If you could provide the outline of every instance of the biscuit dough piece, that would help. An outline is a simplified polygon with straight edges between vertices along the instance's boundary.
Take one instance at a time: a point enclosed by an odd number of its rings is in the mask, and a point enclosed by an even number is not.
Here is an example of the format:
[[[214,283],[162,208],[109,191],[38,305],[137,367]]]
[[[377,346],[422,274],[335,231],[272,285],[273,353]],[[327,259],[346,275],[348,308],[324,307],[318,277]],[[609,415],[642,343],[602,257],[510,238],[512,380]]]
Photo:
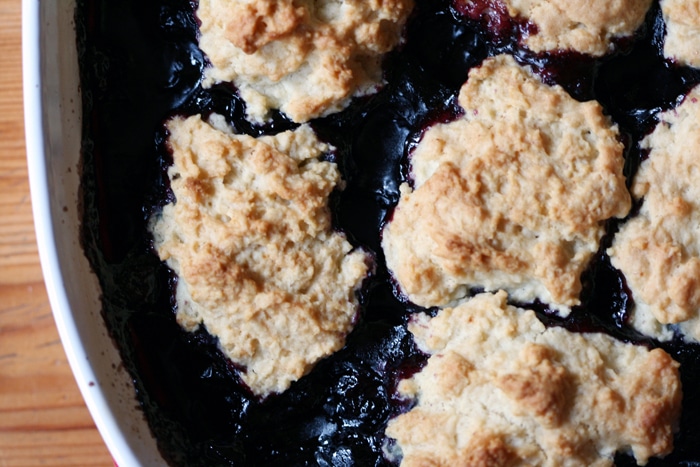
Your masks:
[[[531,50],[537,52],[564,50],[570,50],[594,56],[601,56],[612,51],[612,39],[631,36],[642,24],[653,0],[454,0],[463,3],[470,17],[488,14],[491,9],[505,9],[511,18],[519,17],[535,24],[535,30],[523,36],[524,44]],[[483,3],[492,4],[489,8],[483,9]]]
[[[666,36],[664,46],[664,56],[675,60],[680,64],[700,68],[700,0],[661,0],[660,4],[666,26]]]
[[[642,466],[650,457],[668,454],[673,449],[673,432],[679,417],[682,394],[677,362],[661,349],[649,350],[645,347],[622,343],[604,334],[578,334],[558,327],[546,328],[530,310],[517,309],[506,304],[506,293],[482,294],[456,308],[443,309],[433,320],[422,314],[409,325],[420,348],[431,355],[421,372],[399,384],[400,394],[417,399],[417,406],[389,422],[386,435],[397,440],[403,455],[402,467],[425,466],[612,466],[615,451],[629,449]]]
[[[641,163],[632,187],[632,195],[643,202],[639,214],[621,227],[608,252],[613,265],[622,271],[632,292],[635,303],[632,320],[632,325],[642,332],[661,339],[673,337],[666,324],[677,323],[688,339],[700,341],[700,217],[700,187],[698,180],[700,167],[700,89],[694,88],[679,106],[659,115],[659,122],[654,131],[642,141],[641,147],[650,150],[648,158]]]
[[[177,320],[184,329],[194,330],[203,324],[210,333],[218,337],[221,348],[230,359],[243,367],[242,378],[254,393],[262,396],[281,391],[310,370],[314,363],[341,347],[356,318],[358,304],[355,294],[368,270],[366,253],[355,251],[342,234],[332,231],[328,195],[341,181],[336,164],[316,159],[329,147],[317,140],[309,126],[303,126],[295,131],[257,138],[227,133],[194,116],[187,119],[176,118],[167,123],[174,162],[168,173],[176,202],[164,206],[162,215],[153,220],[152,229],[158,254],[179,276],[177,291]],[[221,116],[210,121],[222,122]]]
[[[486,59],[481,67],[472,70],[460,93],[459,102],[464,109],[463,117],[449,123],[436,125],[427,130],[412,155],[413,191],[404,183],[400,200],[383,234],[383,246],[389,268],[410,300],[422,306],[443,306],[465,297],[469,288],[482,287],[489,291],[505,289],[518,301],[531,302],[538,299],[565,313],[569,307],[578,304],[581,287],[580,276],[598,247],[606,218],[625,216],[631,206],[622,171],[623,157],[617,131],[596,102],[578,103],[561,88],[545,85],[527,69],[519,66],[510,55]]]
[[[245,101],[249,118],[260,121],[264,119],[270,109],[280,109],[296,122],[303,122],[341,110],[348,105],[351,98],[374,92],[382,80],[381,56],[398,44],[404,24],[413,6],[413,0],[256,0],[200,0],[197,12],[201,25],[200,46],[213,65],[205,71],[205,87],[222,81],[234,83]]]

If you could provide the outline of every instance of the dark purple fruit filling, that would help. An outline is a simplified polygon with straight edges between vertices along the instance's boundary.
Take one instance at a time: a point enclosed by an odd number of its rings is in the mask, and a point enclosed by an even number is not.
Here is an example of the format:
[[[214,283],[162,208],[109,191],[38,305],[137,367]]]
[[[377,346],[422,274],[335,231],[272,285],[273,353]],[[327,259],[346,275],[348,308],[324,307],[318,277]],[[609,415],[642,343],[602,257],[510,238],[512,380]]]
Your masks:
[[[336,227],[346,232],[351,241],[376,253],[377,270],[361,293],[361,316],[344,349],[326,359],[284,393],[259,401],[241,384],[235,367],[218,350],[216,340],[205,331],[186,333],[174,321],[176,276],[156,258],[146,220],[172,199],[165,171],[172,160],[166,149],[164,123],[169,116],[220,113],[240,132],[258,136],[296,127],[280,113],[267,125],[252,125],[244,119],[245,107],[230,84],[203,90],[198,82],[207,60],[197,46],[196,2],[187,0],[78,0],[76,20],[84,110],[82,194],[84,210],[83,245],[102,286],[104,318],[134,380],[137,395],[165,458],[174,465],[357,466],[392,465],[383,457],[384,429],[389,418],[408,408],[411,402],[396,398],[396,382],[420,369],[425,361],[405,327],[410,314],[420,310],[400,299],[387,272],[380,246],[381,230],[399,199],[399,185],[407,179],[408,155],[427,125],[453,119],[461,112],[455,100],[469,70],[490,55],[507,52],[535,68],[547,82],[560,84],[579,100],[597,98],[622,131],[627,150],[627,176],[632,178],[640,159],[638,140],[653,128],[657,111],[673,107],[700,78],[698,71],[669,64],[661,56],[663,24],[657,4],[637,37],[620,44],[618,54],[596,60],[571,53],[534,55],[518,46],[522,33],[534,33],[533,25],[507,20],[492,9],[484,30],[485,2],[475,2],[472,10],[457,8],[448,0],[419,0],[407,28],[405,44],[385,59],[386,86],[376,95],[356,100],[347,111],[311,122],[320,137],[333,144],[347,188],[334,196],[332,207]],[[534,304],[543,322],[577,331],[601,330],[624,340],[659,346],[625,326],[633,301],[621,275],[610,264],[603,246],[584,277],[583,303],[565,321],[551,314],[545,305]],[[684,411],[674,453],[649,465],[700,465],[700,348],[677,341],[661,345],[681,362],[684,393]],[[616,464],[635,465],[631,457],[619,454]],[[607,243],[620,222],[609,222]]]
[[[511,17],[508,13],[508,9],[505,3],[499,0],[453,0],[453,9],[466,18],[477,22],[481,25],[483,30],[489,34],[491,40],[498,44],[502,44],[514,41],[521,42],[530,35],[537,34],[538,29],[536,25],[526,19],[517,17]]]

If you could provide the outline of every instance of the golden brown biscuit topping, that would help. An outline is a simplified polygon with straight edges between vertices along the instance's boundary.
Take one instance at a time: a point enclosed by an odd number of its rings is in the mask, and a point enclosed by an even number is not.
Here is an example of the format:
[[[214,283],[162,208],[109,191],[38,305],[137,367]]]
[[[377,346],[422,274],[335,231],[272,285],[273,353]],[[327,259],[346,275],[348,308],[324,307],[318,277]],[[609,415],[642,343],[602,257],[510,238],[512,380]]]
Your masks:
[[[471,287],[482,287],[488,290],[506,289],[518,300],[526,302],[537,300],[562,308],[578,304],[581,288],[580,277],[604,232],[603,222],[610,217],[622,217],[629,211],[630,199],[622,172],[622,148],[616,129],[596,102],[576,102],[562,88],[547,86],[509,55],[488,59],[479,67],[472,70],[460,93],[459,103],[465,109],[462,117],[450,123],[435,125],[426,132],[411,157],[414,190],[404,184],[400,202],[384,232],[383,245],[389,267],[410,300],[422,306],[442,306],[463,298]]]
[[[700,0],[661,0],[660,4],[666,27],[666,35],[664,45],[664,56],[672,59],[682,65],[688,65],[694,67],[700,67]]]
[[[280,109],[296,122],[302,122],[340,110],[349,104],[351,97],[371,93],[381,82],[381,56],[398,44],[402,28],[413,6],[413,0],[379,0],[365,1],[259,0],[253,1],[201,0],[197,12],[201,25],[200,46],[210,59],[213,66],[206,71],[205,86],[222,81],[233,82],[246,102],[248,115],[254,120],[264,120],[270,109]]]
[[[355,320],[358,305],[355,293],[368,271],[366,254],[354,251],[343,235],[331,230],[328,195],[341,181],[335,164],[317,160],[329,147],[318,141],[309,126],[269,137],[256,138],[228,133],[221,119],[214,117],[212,125],[194,116],[187,119],[175,118],[168,123],[174,162],[168,173],[176,202],[166,205],[152,226],[157,252],[179,276],[177,320],[188,331],[203,325],[219,339],[220,347],[231,360],[244,367],[242,378],[254,393],[261,395],[284,391],[291,383],[307,373],[318,360],[341,348]]]
[[[442,309],[433,320],[422,315],[409,324],[419,346],[430,355],[427,365],[421,372],[400,384],[399,391],[407,397],[417,398],[417,406],[389,422],[387,434],[396,440],[403,456],[401,466],[453,466],[457,465],[500,466],[611,466],[614,452],[629,448],[641,465],[650,457],[668,454],[673,448],[673,434],[680,411],[681,388],[677,363],[664,351],[623,343],[603,334],[575,334],[558,327],[545,328],[532,311],[517,309],[506,304],[506,294],[502,291],[494,295],[482,294],[455,308]]]
[[[649,157],[642,162],[634,180],[632,191],[635,198],[643,201],[639,214],[621,227],[609,252],[612,264],[624,273],[635,299],[634,325],[644,333],[667,339],[672,335],[664,324],[679,323],[689,339],[700,340],[700,235],[696,232],[700,221],[700,188],[697,183],[697,174],[700,168],[700,89],[696,88],[688,95],[680,106],[659,115],[659,123],[653,132],[642,141],[641,146],[649,150]]]
[[[535,52],[572,51],[595,56],[602,56],[614,50],[613,40],[630,36],[643,24],[647,12],[652,4],[652,0],[574,0],[455,0],[459,7],[467,12],[467,15],[474,18],[493,15],[495,11],[503,12],[513,19],[525,20],[533,24],[526,29],[521,39],[525,46]]]

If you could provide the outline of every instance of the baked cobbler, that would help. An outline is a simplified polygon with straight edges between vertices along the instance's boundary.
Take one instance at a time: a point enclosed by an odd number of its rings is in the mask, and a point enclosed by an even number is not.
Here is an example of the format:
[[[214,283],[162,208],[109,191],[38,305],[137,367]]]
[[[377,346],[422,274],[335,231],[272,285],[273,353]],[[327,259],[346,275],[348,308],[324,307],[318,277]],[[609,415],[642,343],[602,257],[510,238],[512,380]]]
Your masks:
[[[694,395],[700,387],[700,347],[692,339],[696,280],[693,265],[693,152],[682,147],[697,136],[692,130],[699,72],[676,44],[690,43],[694,3],[650,0],[567,2],[555,0],[320,0],[162,0],[136,3],[123,0],[78,0],[76,19],[83,99],[82,242],[102,288],[102,313],[134,381],[136,395],[166,461],[173,465],[465,465],[693,465],[700,462],[700,405]],[[647,253],[660,243],[671,244],[672,255]]]

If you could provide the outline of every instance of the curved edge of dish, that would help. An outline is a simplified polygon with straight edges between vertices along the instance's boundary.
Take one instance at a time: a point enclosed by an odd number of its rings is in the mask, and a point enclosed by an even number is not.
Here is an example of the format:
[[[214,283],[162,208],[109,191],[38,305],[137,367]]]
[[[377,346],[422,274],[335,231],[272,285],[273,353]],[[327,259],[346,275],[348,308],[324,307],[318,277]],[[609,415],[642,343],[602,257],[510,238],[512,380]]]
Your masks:
[[[81,136],[81,106],[74,18],[75,1],[61,2],[57,0],[22,0],[22,42],[25,131],[28,169],[35,227],[41,265],[52,311],[67,358],[86,404],[116,464],[122,467],[136,465],[165,465],[136,398],[131,378],[122,365],[118,350],[110,337],[101,314],[100,287],[88,263],[79,240],[79,218],[78,197]]]

